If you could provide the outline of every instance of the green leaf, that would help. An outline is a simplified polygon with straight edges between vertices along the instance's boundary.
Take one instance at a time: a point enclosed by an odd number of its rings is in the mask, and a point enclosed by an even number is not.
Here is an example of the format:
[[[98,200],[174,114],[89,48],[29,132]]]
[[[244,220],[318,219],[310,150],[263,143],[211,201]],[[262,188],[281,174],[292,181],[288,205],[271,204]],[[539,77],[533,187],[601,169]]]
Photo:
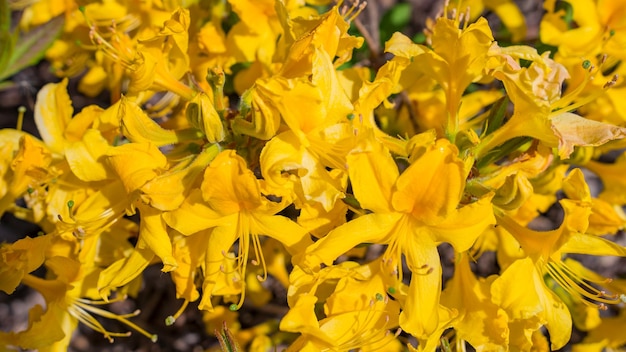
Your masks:
[[[481,138],[483,138],[488,135],[492,133],[503,125],[506,116],[506,112],[510,101],[506,95],[494,103],[490,110],[489,115],[485,121],[485,124],[483,128],[483,132]]]
[[[6,33],[10,31],[11,21],[11,11],[9,5],[9,1],[7,0],[2,0],[4,1],[0,1],[0,33]]]
[[[5,79],[11,76],[25,68],[36,64],[43,58],[45,52],[58,36],[63,28],[64,20],[63,16],[58,16],[50,21],[22,35],[18,35],[17,32],[9,36],[9,40],[14,40],[13,49],[8,60],[4,66],[0,66],[0,81]],[[0,37],[3,45],[5,38]]]
[[[381,43],[384,47],[384,43],[389,40],[394,32],[403,31],[410,21],[412,10],[410,3],[399,3],[388,10],[383,16],[380,23],[380,35]]]
[[[2,73],[8,66],[12,56],[15,42],[13,37],[10,32],[6,31],[2,31],[0,34],[0,77],[4,76]],[[5,78],[0,78],[0,81],[4,79]]]
[[[7,0],[0,0],[0,70],[8,65],[11,55],[13,51],[14,42],[10,33],[11,19],[11,11]]]

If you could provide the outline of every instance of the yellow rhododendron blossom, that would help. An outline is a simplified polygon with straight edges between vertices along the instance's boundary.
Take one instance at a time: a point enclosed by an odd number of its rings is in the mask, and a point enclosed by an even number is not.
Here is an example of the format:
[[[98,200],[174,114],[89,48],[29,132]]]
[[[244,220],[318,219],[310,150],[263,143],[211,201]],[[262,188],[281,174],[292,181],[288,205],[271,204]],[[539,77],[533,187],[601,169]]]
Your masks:
[[[508,346],[508,317],[505,311],[492,302],[490,293],[491,283],[497,278],[493,276],[484,279],[475,277],[470,268],[469,257],[465,254],[460,254],[456,260],[455,273],[442,293],[441,302],[447,307],[455,309],[459,312],[459,316],[452,320],[451,324],[456,331],[456,337],[465,340],[477,349],[494,350]]]
[[[488,52],[493,41],[493,37],[487,21],[483,18],[469,25],[465,24],[462,29],[459,29],[459,18],[449,19],[441,16],[436,22],[432,30],[431,42],[434,48],[426,50],[424,57],[420,57],[421,67],[428,76],[436,80],[441,86],[445,93],[446,99],[446,110],[447,118],[445,130],[448,135],[455,136],[459,127],[459,119],[458,115],[461,96],[470,83],[483,77],[488,57]]]
[[[352,262],[345,262],[339,265],[322,269],[313,278],[297,267],[291,273],[292,285],[289,290],[290,311],[281,321],[281,330],[301,333],[300,337],[290,346],[289,351],[317,351],[326,349],[337,350],[348,350],[357,349],[365,351],[397,351],[402,350],[390,330],[398,326],[399,303],[388,298],[386,291],[391,282],[381,268],[379,260],[369,264],[360,266]],[[316,318],[314,305],[322,303],[316,296],[325,297],[323,317]],[[324,290],[329,290],[329,294],[320,294]]]
[[[29,190],[34,191],[50,181],[52,174],[48,168],[52,161],[52,157],[51,153],[45,145],[31,136],[26,134],[16,134],[9,136],[5,133],[3,137],[15,138],[20,135],[18,150],[6,150],[11,153],[15,152],[15,155],[9,166],[12,171],[4,173],[3,177],[10,177],[10,181],[6,183],[6,187],[0,199],[0,214],[4,214],[15,201],[19,197]]]
[[[284,204],[271,202],[263,197],[260,192],[259,182],[247,167],[244,160],[230,149],[219,154],[205,170],[201,187],[192,191],[181,206],[176,210],[162,214],[169,226],[188,236],[208,236],[203,265],[204,281],[202,285],[203,294],[199,309],[213,310],[211,299],[213,295],[220,294],[216,287],[221,284],[224,267],[222,261],[232,262],[240,281],[244,279],[251,251],[253,251],[255,263],[265,266],[265,260],[262,253],[259,235],[263,234],[279,240],[292,253],[302,249],[310,242],[305,230],[287,218],[275,214],[283,208]],[[227,256],[236,240],[239,240],[239,249],[236,258]],[[242,306],[243,296],[237,307]]]
[[[617,295],[611,295],[589,285],[588,278],[577,276],[561,258],[564,253],[581,253],[595,255],[605,255],[626,256],[626,249],[600,237],[585,234],[591,209],[591,199],[581,171],[574,168],[563,184],[569,190],[568,194],[573,198],[559,201],[565,210],[565,217],[559,229],[545,232],[534,231],[520,225],[507,215],[499,214],[497,218],[500,225],[515,238],[528,257],[513,262],[494,283],[491,291],[495,303],[499,305],[514,319],[526,319],[530,316],[537,316],[550,332],[553,349],[560,348],[569,340],[572,321],[570,314],[563,303],[547,286],[543,279],[543,275],[547,274],[564,290],[575,299],[589,305],[604,309],[607,304],[614,304],[619,302]],[[522,292],[513,293],[514,282],[531,283],[530,289],[521,297]]]
[[[510,48],[505,48],[499,53],[495,55],[491,64],[498,66],[492,74],[503,82],[515,108],[513,115],[504,125],[495,132],[487,136],[476,148],[477,157],[482,157],[489,150],[515,137],[526,136],[536,138],[548,146],[558,148],[559,156],[564,159],[568,158],[573,151],[575,146],[599,146],[611,140],[623,138],[626,134],[626,129],[621,127],[586,119],[570,112],[578,105],[570,104],[580,92],[574,91],[565,96],[561,97],[561,87],[565,79],[569,77],[565,67],[549,58],[546,54],[540,56],[533,50],[526,50],[520,54],[520,58],[526,58],[534,60],[530,67],[524,69],[509,53],[517,54]]]
[[[430,8],[441,13],[421,26],[409,12],[422,11],[425,5],[396,0],[383,2],[308,0],[137,0],[63,1],[0,1],[0,65],[14,81],[6,92],[39,86],[16,71],[45,57],[61,82],[43,85],[35,103],[20,109],[15,129],[0,130],[0,232],[13,231],[0,245],[0,290],[10,295],[32,289],[45,303],[33,306],[19,327],[0,332],[0,349],[67,350],[80,322],[110,339],[129,333],[110,331],[100,318],[114,319],[152,339],[156,338],[128,320],[139,313],[115,315],[101,306],[151,289],[140,281],[153,264],[181,302],[164,324],[184,324],[187,308],[204,309],[204,335],[216,336],[223,349],[310,351],[466,351],[546,351],[552,349],[596,350],[621,348],[626,281],[605,279],[612,273],[576,261],[574,255],[626,257],[619,235],[626,225],[626,168],[625,0],[546,0],[540,28],[526,26],[529,4],[508,0],[453,0]],[[38,237],[23,237],[11,217],[38,225]],[[30,106],[40,138],[25,132]],[[76,88],[99,103],[85,107],[82,98],[72,102]],[[581,344],[571,344],[574,328],[588,332]],[[18,31],[9,27],[16,10],[22,10]],[[208,340],[198,342],[213,352],[221,348]],[[413,36],[391,32],[405,26]],[[599,314],[610,305],[615,317]],[[524,39],[536,46],[510,45]]]
[[[333,230],[325,237],[308,248],[300,263],[310,270],[314,270],[322,263],[329,265],[341,254],[360,243],[377,243],[390,245],[383,256],[383,264],[387,272],[398,275],[401,269],[402,255],[406,257],[407,265],[413,273],[407,299],[400,317],[400,326],[415,336],[422,337],[431,333],[437,328],[438,318],[439,295],[441,288],[441,265],[436,246],[442,242],[449,242],[459,251],[468,250],[482,231],[495,222],[489,201],[491,197],[485,197],[474,203],[458,207],[467,171],[464,162],[457,157],[458,149],[445,140],[439,140],[432,145],[426,147],[426,151],[400,175],[388,151],[367,142],[348,156],[348,168],[355,195],[362,207],[374,211],[349,222]]]

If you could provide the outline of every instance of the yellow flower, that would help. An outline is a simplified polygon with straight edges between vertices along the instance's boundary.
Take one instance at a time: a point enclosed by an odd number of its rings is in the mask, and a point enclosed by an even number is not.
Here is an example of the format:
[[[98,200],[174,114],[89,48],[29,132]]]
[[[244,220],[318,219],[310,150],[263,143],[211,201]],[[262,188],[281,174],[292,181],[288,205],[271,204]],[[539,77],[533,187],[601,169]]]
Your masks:
[[[612,1],[608,0],[566,0],[572,9],[572,21],[577,25],[569,27],[565,20],[565,10],[557,8],[555,0],[544,2],[544,8],[547,12],[542,19],[540,33],[542,42],[558,47],[558,55],[562,57],[591,57],[601,53],[624,59],[623,46],[626,41],[626,34],[624,23],[626,16],[624,12],[626,4],[623,0]]]
[[[296,266],[290,276],[292,282],[288,294],[290,310],[281,320],[280,330],[302,334],[289,348],[288,351],[354,350],[367,351],[400,351],[402,347],[389,330],[397,327],[400,307],[397,301],[389,299],[386,292],[390,284],[388,277],[381,269],[379,261],[360,266],[353,262],[345,262],[338,265],[322,269],[314,275],[307,274]],[[323,312],[317,318],[315,306],[323,303]]]
[[[424,147],[424,152],[400,175],[393,159],[386,150],[371,141],[354,150],[348,157],[348,170],[354,193],[362,208],[374,211],[374,213],[361,216],[342,225],[308,248],[303,259],[295,262],[311,270],[323,263],[329,266],[340,255],[361,243],[371,243],[388,244],[388,248],[383,256],[383,262],[386,270],[395,275],[401,275],[402,256],[406,257],[406,263],[413,274],[411,280],[408,296],[400,316],[400,327],[420,339],[434,332],[438,325],[439,298],[441,287],[441,266],[437,247],[438,243],[447,242],[453,245],[457,251],[464,251],[470,248],[482,231],[495,222],[491,209],[490,196],[481,199],[474,203],[459,206],[469,168],[457,156],[458,150],[446,140],[440,140]]]
[[[574,299],[590,306],[606,310],[606,304],[616,304],[620,299],[588,284],[599,281],[578,274],[562,261],[562,255],[566,253],[578,253],[582,254],[626,256],[626,249],[603,238],[586,234],[588,219],[591,213],[591,198],[582,173],[579,169],[574,169],[564,182],[564,187],[571,198],[559,201],[565,211],[565,217],[559,229],[545,232],[534,231],[522,226],[506,214],[497,214],[498,223],[517,240],[527,257],[514,261],[493,284],[491,292],[494,302],[502,307],[512,319],[528,320],[533,317],[539,318],[539,324],[546,324],[550,333],[552,348],[557,349],[566,344],[570,337],[571,329],[571,316],[565,305],[547,286],[543,278],[546,274]]]
[[[574,146],[599,146],[611,140],[626,137],[626,129],[609,124],[586,119],[578,115],[569,112],[584,104],[587,99],[574,102],[584,87],[584,83],[566,95],[561,97],[561,88],[565,79],[570,77],[564,66],[549,58],[548,53],[539,56],[535,49],[525,47],[493,48],[494,55],[489,65],[493,68],[491,74],[502,81],[510,98],[514,105],[513,115],[504,125],[485,137],[475,149],[477,158],[483,157],[488,151],[512,138],[523,136],[536,138],[549,147],[558,148],[559,156],[566,160],[574,150]],[[514,58],[533,59],[532,64],[527,68],[521,66]]]
[[[289,19],[285,9],[281,5],[279,17],[284,32],[280,39],[278,45],[281,50],[276,53],[275,61],[284,63],[280,68],[279,75],[287,78],[306,77],[317,68],[314,62],[317,50],[326,52],[333,63],[333,67],[337,67],[351,59],[353,49],[360,47],[364,41],[363,38],[352,36],[347,32],[350,26],[349,22],[352,18],[356,17],[362,8],[353,7],[343,13],[339,12],[339,6],[334,6],[327,12],[319,16],[315,16],[308,19],[300,18]]]
[[[166,158],[153,144],[131,143],[108,149],[107,160],[118,175],[126,191],[125,199],[127,211],[139,210],[141,217],[138,240],[135,251],[129,256],[114,263],[104,270],[98,282],[98,288],[105,295],[112,289],[123,285],[140,275],[142,270],[152,261],[155,255],[162,260],[164,273],[177,268],[178,262],[173,253],[171,234],[162,216],[163,212],[177,209],[183,202],[190,187],[209,162],[213,159],[219,150],[219,146],[213,146],[187,158],[170,169]]]
[[[306,202],[317,203],[327,212],[334,208],[336,201],[343,196],[342,183],[325,168],[345,170],[345,157],[355,142],[354,131],[348,117],[352,110],[352,105],[339,83],[336,73],[326,52],[317,49],[314,56],[315,69],[312,76],[312,83],[308,78],[286,79],[278,77],[262,82],[256,82],[271,92],[275,102],[272,103],[289,129],[272,138],[265,146],[260,156],[261,170],[268,186],[277,193],[288,193],[290,198],[297,197],[298,206]],[[303,110],[308,112],[302,115]]]
[[[475,277],[470,268],[468,254],[458,254],[460,258],[456,258],[455,272],[453,277],[447,284],[441,296],[442,304],[449,308],[456,309],[460,315],[454,319],[451,324],[456,331],[457,338],[465,340],[477,349],[494,350],[508,346],[508,339],[509,331],[507,314],[499,307],[491,302],[490,288],[495,276],[484,279]]]
[[[1,175],[3,180],[0,190],[0,215],[11,208],[16,199],[20,198],[24,193],[30,190],[32,192],[40,188],[51,180],[53,174],[49,168],[52,161],[51,153],[45,145],[28,134],[13,130],[2,130],[0,133],[0,140],[2,140],[3,146],[1,150],[5,159],[2,166]]]
[[[445,128],[446,134],[453,139],[459,129],[459,111],[461,97],[469,84],[483,77],[488,57],[488,53],[493,41],[492,33],[487,21],[483,18],[472,24],[465,23],[460,30],[460,16],[458,12],[452,20],[445,17],[438,18],[432,30],[432,49],[426,49],[424,54],[414,58],[420,62],[420,66],[425,74],[439,83],[445,93],[446,101],[446,115]]]
[[[311,241],[304,229],[285,217],[274,215],[284,208],[286,204],[269,202],[260,192],[259,182],[247,167],[244,160],[230,149],[219,154],[205,171],[200,189],[194,189],[178,209],[164,213],[163,217],[168,225],[185,235],[208,236],[207,245],[204,251],[204,281],[202,286],[203,292],[200,309],[213,310],[211,299],[213,295],[222,295],[218,289],[224,286],[233,286],[236,292],[242,283],[223,281],[227,269],[223,262],[230,262],[233,268],[230,274],[234,273],[239,281],[246,277],[245,273],[251,249],[255,257],[253,262],[266,268],[259,235],[263,234],[279,241],[292,253],[303,249]],[[233,245],[239,239],[238,255],[234,259],[228,255]],[[243,294],[237,307],[243,303]]]
[[[126,319],[139,313],[137,312],[125,315],[117,315],[96,306],[105,303],[101,301],[94,301],[81,297],[88,296],[94,285],[99,269],[95,268],[90,264],[83,266],[76,261],[67,257],[54,256],[46,261],[49,279],[43,279],[26,273],[21,282],[41,293],[46,302],[45,312],[41,306],[37,305],[31,309],[28,328],[20,332],[0,333],[0,342],[29,349],[44,349],[54,351],[66,350],[70,339],[79,322],[101,333],[112,342],[114,337],[129,336],[130,332],[120,333],[108,331],[93,315],[97,315],[105,318],[117,320],[155,341],[158,338]]]
[[[4,244],[0,245],[0,289],[8,294],[12,294],[22,280],[24,276],[32,272],[38,268],[43,264],[45,258],[45,254],[50,244],[50,236],[40,236],[33,238],[27,237],[19,240],[11,244]]]

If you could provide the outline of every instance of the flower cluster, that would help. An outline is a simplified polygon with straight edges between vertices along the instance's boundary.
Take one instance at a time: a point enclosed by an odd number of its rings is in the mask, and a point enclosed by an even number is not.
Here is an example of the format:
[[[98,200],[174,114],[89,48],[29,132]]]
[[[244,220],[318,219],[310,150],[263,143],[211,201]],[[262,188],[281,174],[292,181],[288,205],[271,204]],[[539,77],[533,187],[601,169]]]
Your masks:
[[[422,45],[397,31],[384,45],[385,61],[375,68],[352,57],[365,41],[350,30],[366,4],[318,0],[138,1],[40,1],[24,7],[20,28],[36,28],[61,15],[64,29],[45,55],[59,77],[81,75],[79,89],[88,96],[110,91],[109,107],[89,106],[74,114],[66,80],[46,85],[39,91],[33,114],[41,139],[17,129],[0,129],[0,214],[8,213],[41,226],[41,235],[0,245],[0,290],[11,295],[22,284],[40,292],[47,305],[32,307],[27,330],[0,332],[0,344],[17,349],[65,350],[79,321],[110,339],[128,334],[108,331],[97,316],[116,320],[156,341],[156,337],[128,320],[137,313],[116,315],[98,306],[139,292],[143,269],[156,264],[172,279],[183,307],[166,322],[171,323],[194,301],[205,314],[207,325],[227,324],[237,342],[248,350],[265,351],[286,345],[288,351],[405,351],[464,350],[467,343],[480,351],[560,349],[570,341],[572,326],[589,333],[576,350],[595,351],[624,345],[626,280],[604,278],[569,255],[626,256],[626,249],[605,236],[619,233],[626,224],[622,208],[626,203],[626,107],[625,102],[626,14],[624,1],[582,0],[546,1],[540,32],[544,52],[523,44],[499,45],[481,9],[488,8],[501,18],[515,44],[525,39],[524,18],[512,1],[458,1],[443,5],[440,17],[429,20]],[[272,300],[268,279],[285,287],[288,308],[278,325],[270,321],[246,330],[237,325],[237,311],[245,304],[260,306]],[[564,213],[558,228],[537,230],[532,221],[556,205]],[[498,268],[488,277],[477,275],[472,263],[494,252]],[[602,192],[591,192],[584,177],[594,174],[603,182]],[[454,264],[442,263],[441,248],[454,252]],[[443,266],[454,266],[454,276],[443,281]],[[611,163],[603,156],[620,155]],[[45,266],[45,276],[33,273]]]

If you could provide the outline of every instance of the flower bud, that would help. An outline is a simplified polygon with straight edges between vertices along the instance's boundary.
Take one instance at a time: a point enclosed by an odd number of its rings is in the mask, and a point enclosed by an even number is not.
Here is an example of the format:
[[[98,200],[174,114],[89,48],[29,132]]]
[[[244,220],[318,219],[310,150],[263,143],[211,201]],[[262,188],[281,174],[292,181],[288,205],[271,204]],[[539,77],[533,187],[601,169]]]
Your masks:
[[[202,131],[205,135],[207,140],[212,143],[222,142],[226,136],[225,130],[220,117],[212,103],[207,95],[203,93],[199,93],[191,100],[187,107],[186,114],[187,118],[192,125]]]
[[[507,177],[504,184],[498,189],[494,198],[492,203],[505,210],[513,210],[517,209],[524,204],[524,203],[533,193],[533,188],[527,178],[518,172],[517,174],[511,175]]]

